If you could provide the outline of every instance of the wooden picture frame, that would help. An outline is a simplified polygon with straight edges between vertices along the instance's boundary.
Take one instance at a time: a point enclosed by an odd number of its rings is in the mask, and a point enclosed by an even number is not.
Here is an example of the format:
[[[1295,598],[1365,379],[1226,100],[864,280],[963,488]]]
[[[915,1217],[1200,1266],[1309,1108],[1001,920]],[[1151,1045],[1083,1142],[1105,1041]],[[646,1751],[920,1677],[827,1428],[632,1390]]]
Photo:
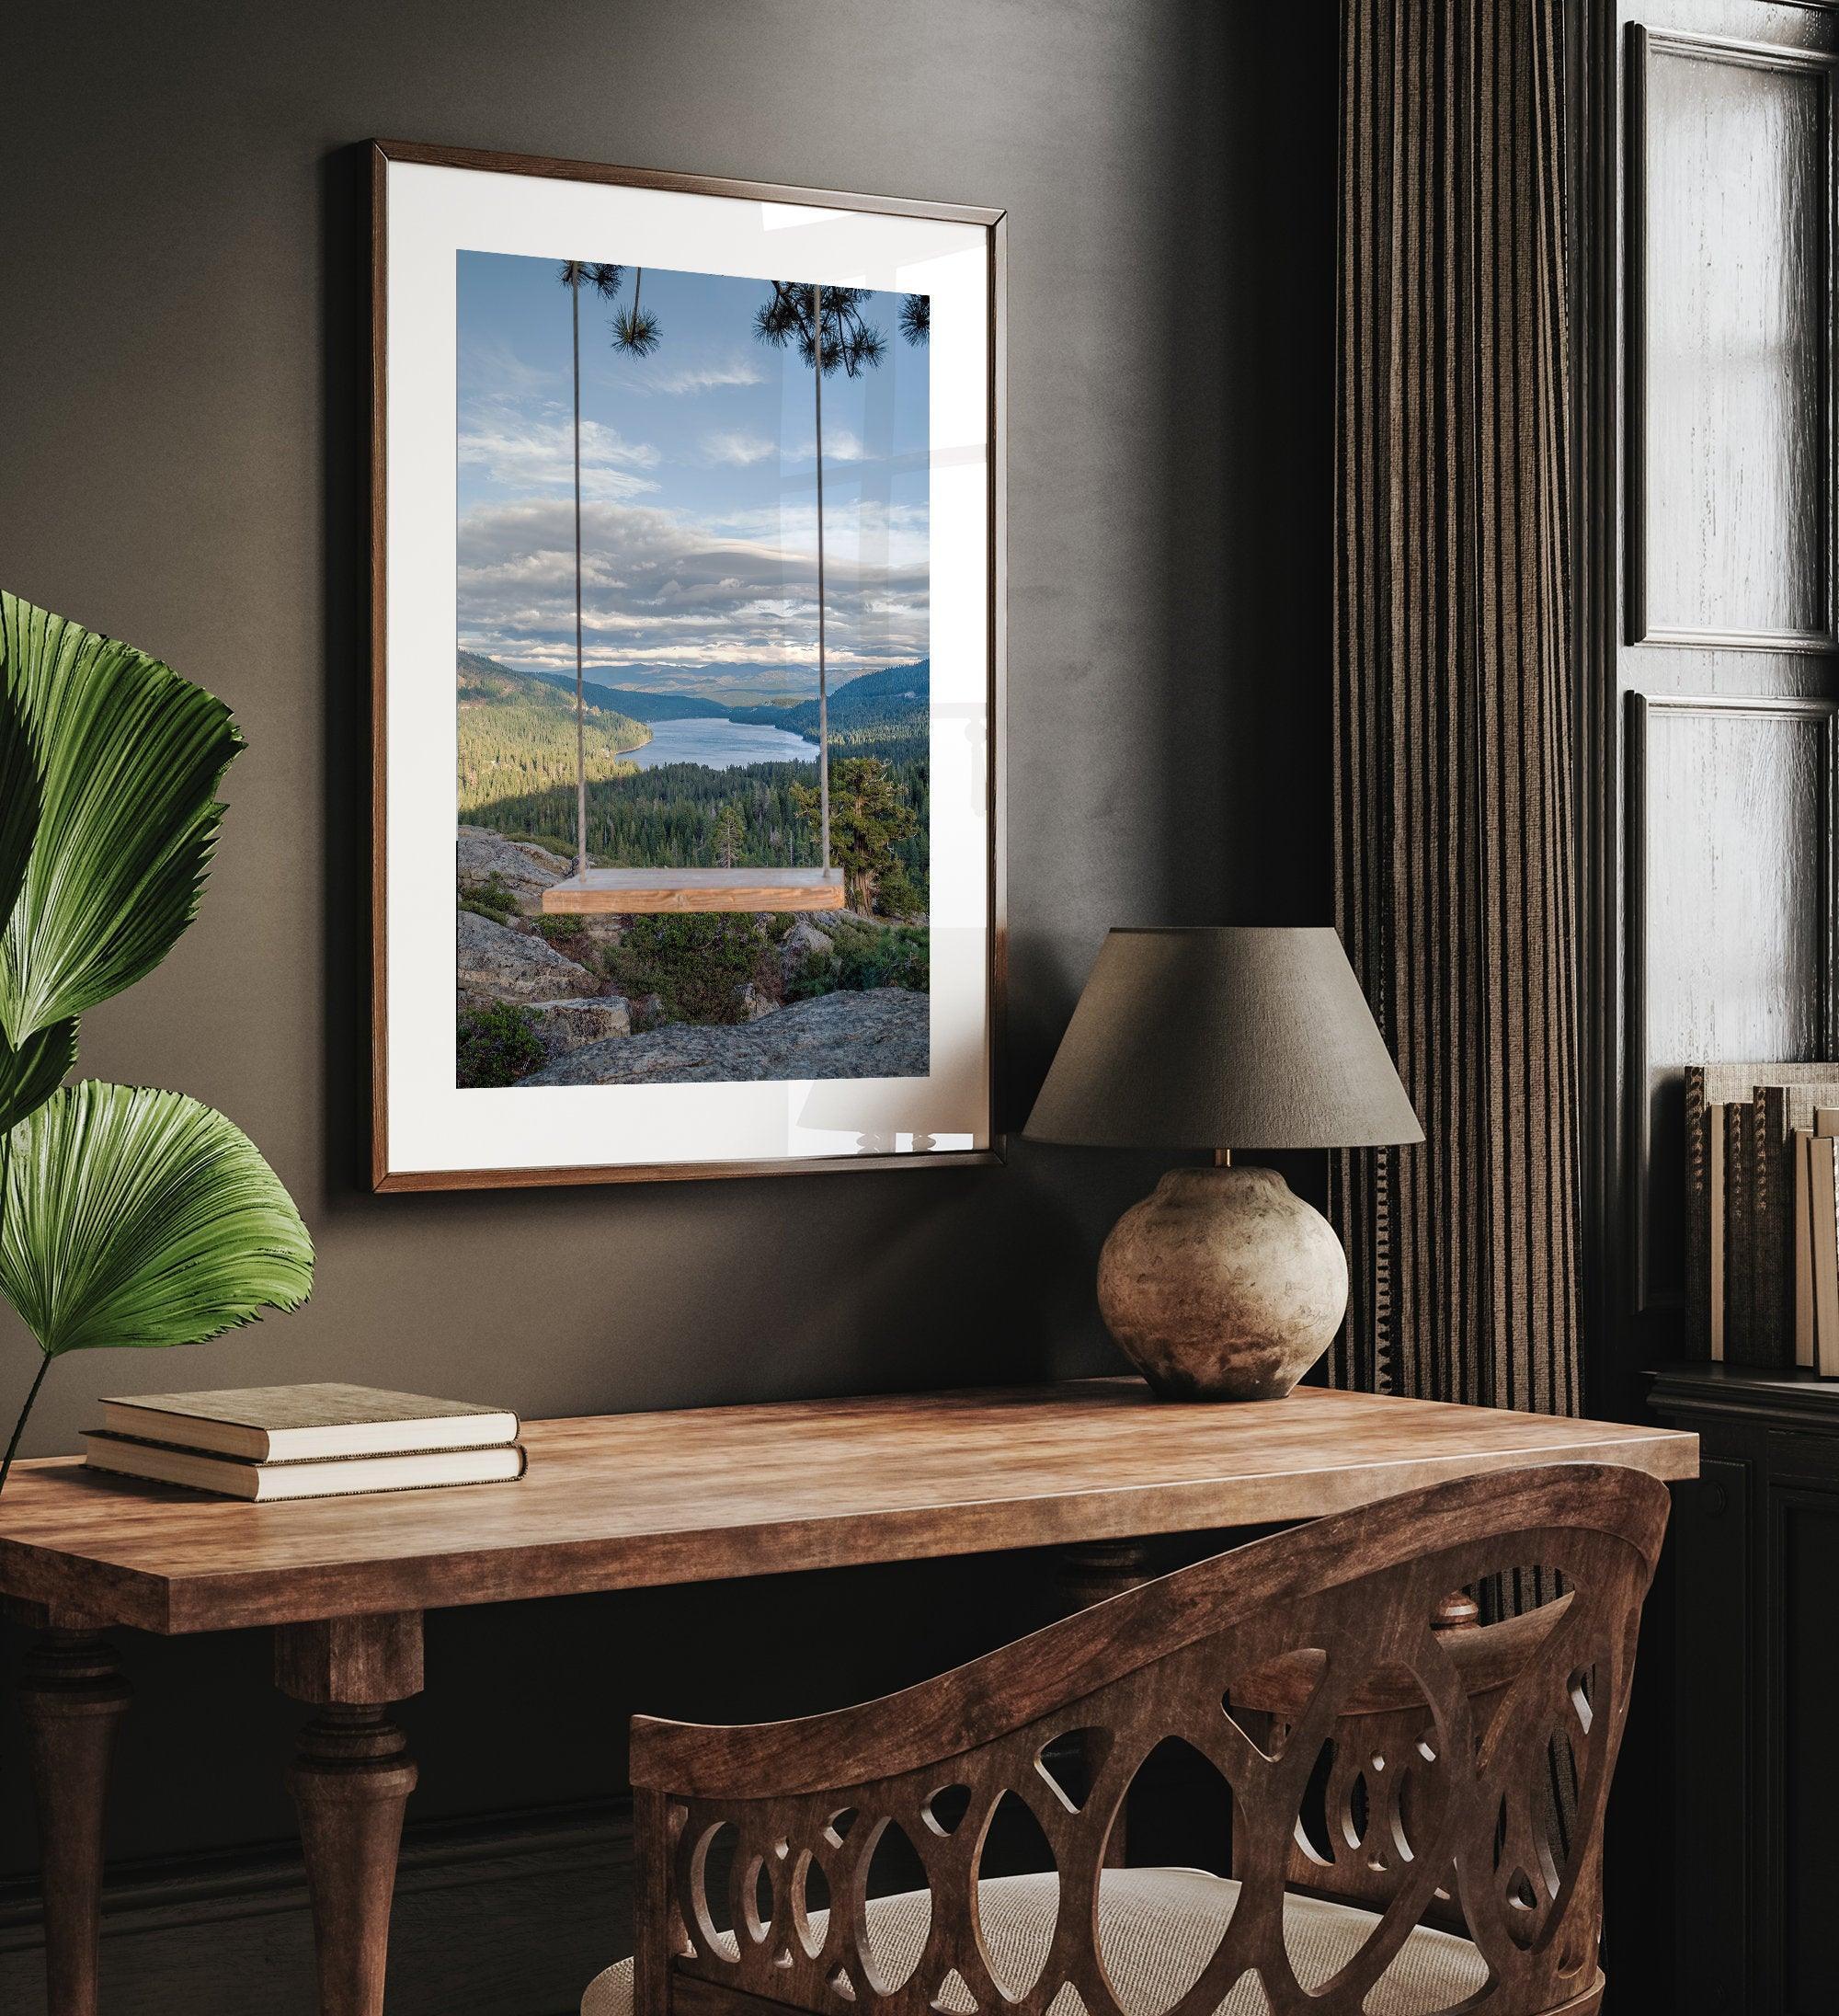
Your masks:
[[[372,143],[371,633],[372,633],[372,1186],[381,1191],[530,1186],[864,1169],[980,1165],[1001,1161],[1002,1140],[998,1131],[998,1072],[1003,1024],[1005,922],[1004,685],[1005,684],[1004,212],[973,206],[903,201],[872,196],[387,140]],[[710,218],[761,221],[746,228],[779,228],[784,219],[831,230],[845,245],[885,220],[960,228],[952,238],[958,283],[970,299],[968,248],[977,248],[978,261],[975,281],[981,316],[980,409],[984,429],[978,541],[982,610],[977,646],[982,659],[975,703],[956,711],[979,716],[959,732],[966,745],[981,735],[981,809],[966,814],[983,834],[979,936],[974,960],[955,955],[954,975],[975,976],[984,1048],[975,1097],[975,1125],[938,1128],[926,1123],[930,1089],[942,1082],[932,1070],[936,1048],[928,1051],[925,1073],[887,1080],[819,1077],[813,1080],[635,1086],[629,1082],[485,1089],[432,1082],[426,1055],[440,1047],[426,1039],[411,1044],[403,1002],[406,930],[431,945],[436,928],[429,897],[432,841],[417,841],[413,873],[403,871],[408,813],[400,802],[407,764],[433,763],[419,753],[419,740],[404,735],[404,693],[412,675],[418,681],[414,705],[434,707],[432,646],[426,652],[403,650],[405,611],[392,597],[406,597],[419,566],[429,578],[418,554],[405,569],[391,549],[392,497],[400,513],[406,465],[401,427],[392,432],[392,280],[403,300],[403,274],[392,265],[393,192],[403,204],[406,187],[422,206],[417,218],[431,214],[430,204],[457,205],[477,189],[501,240],[478,255],[463,250],[459,258],[495,257],[501,251],[506,207],[529,214],[540,197],[519,185],[551,193],[560,188],[579,216],[580,191],[662,192],[668,197],[717,200],[718,204],[762,207],[754,211],[714,211],[700,200],[693,210],[668,213],[691,216],[701,226]],[[688,1124],[721,1133],[725,1123],[709,1117],[725,1110],[717,1094],[733,1091],[739,1104],[768,1117],[744,1122],[763,1139],[778,1140],[778,1106],[765,1094],[813,1093],[799,1110],[823,1109],[826,1125],[813,1128],[793,1115],[789,1106],[782,1128],[786,1145],[782,1152],[645,1153],[641,1149],[629,1159],[578,1151],[599,1124],[585,1117],[598,1096],[608,1114],[609,1140],[623,1129],[636,1140],[667,1135],[673,1146],[686,1136],[656,1116],[666,1109],[657,1094],[680,1089],[697,1118]],[[864,1096],[870,1121],[886,1117],[904,1098],[915,1117],[909,1128],[866,1124],[858,1128],[837,1087],[904,1088],[893,1104],[879,1095]],[[448,1109],[443,1100],[487,1102],[489,1152],[467,1152],[462,1106]],[[959,1042],[949,1091],[938,1104],[957,1117],[972,1117],[965,1045]],[[551,1154],[528,1151],[528,1136],[545,1126],[550,1112],[566,1116],[557,1131],[577,1151]],[[954,1027],[968,1027],[974,991],[968,977],[962,996],[943,1010],[929,991],[927,1028],[935,1030],[942,1012],[956,1017]],[[681,277],[654,255],[654,272],[694,281],[747,272],[734,261],[700,269],[686,258]],[[929,670],[927,695],[935,771],[940,741],[939,684]],[[576,534],[579,544],[580,372],[576,365]],[[815,298],[821,304],[823,286],[840,287],[848,277],[833,279],[824,271],[797,275],[814,283]],[[546,260],[554,273],[554,243],[531,241],[528,258]],[[928,608],[933,578],[932,517],[927,516]],[[435,982],[430,973],[414,981],[418,1000],[431,1003]],[[451,309],[452,343],[449,364],[458,384],[458,365],[450,361],[459,347],[459,308]],[[419,372],[397,404],[407,410],[418,397]],[[405,185],[403,171],[437,170],[444,173]],[[645,1119],[635,1129],[611,1116],[643,1110]],[[651,244],[658,242],[658,211],[645,212]],[[820,1152],[793,1151],[793,1144],[808,1137],[818,1141]],[[970,351],[962,340],[956,352],[961,380]],[[973,660],[962,651],[955,661],[961,681]],[[936,920],[925,915],[929,961]],[[458,292],[451,279],[454,253],[447,251],[450,298]],[[587,811],[586,758],[581,771],[581,808]],[[412,521],[417,531],[437,514],[422,511]],[[392,1053],[393,1010],[401,1039]],[[457,441],[461,423],[453,407],[448,408]],[[925,458],[930,471],[941,463],[936,449]],[[576,597],[580,609],[580,562],[577,561]],[[929,813],[936,852],[937,810]],[[621,1101],[620,1094],[641,1092],[644,1099]],[[395,747],[392,743],[392,709],[397,710]],[[417,803],[432,801],[418,782]],[[821,447],[817,452],[817,485],[823,481]],[[806,255],[835,265],[835,254]],[[397,223],[399,238],[406,239],[410,224]],[[927,369],[936,381],[938,366],[930,357]],[[955,856],[967,877],[962,844]],[[523,1148],[507,1149],[506,1140],[522,1140]],[[507,922],[523,929],[524,920],[512,916]],[[817,541],[821,566],[822,516]],[[393,670],[405,683],[393,689]],[[425,259],[421,271],[440,271]]]

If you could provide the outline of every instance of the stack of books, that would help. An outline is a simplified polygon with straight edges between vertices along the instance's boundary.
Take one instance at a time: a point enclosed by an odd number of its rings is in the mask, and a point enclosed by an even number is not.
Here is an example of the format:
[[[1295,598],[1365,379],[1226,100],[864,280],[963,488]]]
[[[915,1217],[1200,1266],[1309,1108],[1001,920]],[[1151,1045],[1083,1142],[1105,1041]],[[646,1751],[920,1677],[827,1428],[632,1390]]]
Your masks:
[[[1839,1063],[1764,1064],[1690,1065],[1685,1073],[1686,1307],[1689,1343],[1708,1358],[1776,1369],[1801,1367],[1839,1378]]]
[[[127,1396],[102,1401],[103,1427],[84,1434],[87,1467],[262,1502],[513,1481],[527,1466],[515,1413],[337,1382],[276,1387]]]

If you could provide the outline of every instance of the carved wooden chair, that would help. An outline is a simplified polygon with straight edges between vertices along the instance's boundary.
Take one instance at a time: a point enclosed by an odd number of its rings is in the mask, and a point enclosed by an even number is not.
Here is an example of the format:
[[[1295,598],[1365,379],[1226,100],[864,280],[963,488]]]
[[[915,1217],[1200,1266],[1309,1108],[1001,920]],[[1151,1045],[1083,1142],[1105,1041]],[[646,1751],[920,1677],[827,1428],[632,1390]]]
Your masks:
[[[589,1986],[582,2016],[1128,2016],[1588,2015],[1603,1999],[1597,1958],[1603,1815],[1627,1708],[1640,1611],[1668,1516],[1665,1487],[1623,1468],[1566,1465],[1456,1481],[1255,1541],[1120,1595],[936,1679],[863,1707],[773,1725],[706,1727],[636,1718],[632,1756],[638,1865],[637,1953]],[[1230,1788],[1230,1834],[1214,1858],[1222,1872],[1115,1867],[1126,1795],[1146,1760],[1172,1738],[1191,1747]],[[1046,1873],[999,1876],[981,1867],[994,1815],[1010,1799],[1032,1811],[1055,1865]],[[1530,1569],[1552,1600],[1492,1624],[1438,1630],[1455,1589],[1491,1589]],[[871,1862],[903,1834],[926,1886],[872,1896]]]

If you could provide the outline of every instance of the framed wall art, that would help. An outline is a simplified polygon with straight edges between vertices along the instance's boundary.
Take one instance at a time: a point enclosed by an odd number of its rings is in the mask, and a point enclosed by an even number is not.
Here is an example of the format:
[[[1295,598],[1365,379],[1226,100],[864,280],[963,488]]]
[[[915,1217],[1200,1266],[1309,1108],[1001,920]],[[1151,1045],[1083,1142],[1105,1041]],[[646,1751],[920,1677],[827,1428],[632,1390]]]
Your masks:
[[[379,1189],[443,1188],[960,1163],[991,1158],[1001,960],[1002,219],[999,212],[382,142],[373,157],[374,1181]]]

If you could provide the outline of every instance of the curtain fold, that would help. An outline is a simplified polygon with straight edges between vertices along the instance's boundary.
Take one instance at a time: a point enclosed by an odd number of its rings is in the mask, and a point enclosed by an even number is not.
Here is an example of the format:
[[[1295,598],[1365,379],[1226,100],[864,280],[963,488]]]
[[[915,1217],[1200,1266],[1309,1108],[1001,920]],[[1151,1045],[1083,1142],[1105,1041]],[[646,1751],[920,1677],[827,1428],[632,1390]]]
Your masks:
[[[1331,1189],[1353,1277],[1349,1320],[1331,1359],[1336,1383],[1553,1412],[1576,1412],[1579,1397],[1578,926],[1573,876],[1574,742],[1569,615],[1562,0],[1342,0],[1336,510],[1336,903],[1341,932],[1425,1128],[1425,1145],[1337,1157]]]

